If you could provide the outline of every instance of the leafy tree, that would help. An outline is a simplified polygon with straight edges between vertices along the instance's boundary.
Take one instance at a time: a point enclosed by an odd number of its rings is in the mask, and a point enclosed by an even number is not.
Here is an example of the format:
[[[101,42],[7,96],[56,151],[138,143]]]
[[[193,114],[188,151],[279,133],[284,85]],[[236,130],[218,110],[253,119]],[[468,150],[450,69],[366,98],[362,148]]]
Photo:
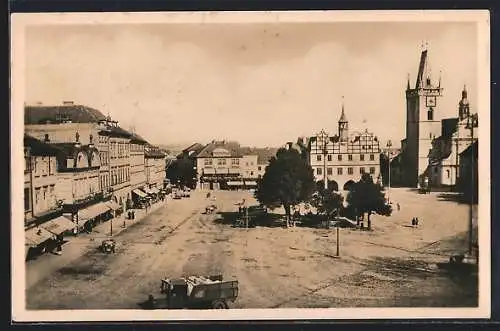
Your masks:
[[[183,186],[194,188],[196,184],[196,170],[195,172],[193,161],[189,159],[185,158],[180,158],[175,160],[170,164],[166,170],[166,176],[170,181],[172,183],[177,183]]]
[[[338,216],[343,206],[343,198],[341,194],[335,192],[334,187],[330,186],[327,189],[320,187],[317,192],[315,192],[312,198],[311,203],[312,206],[315,207],[319,214],[325,215],[327,220],[329,220],[334,216]]]
[[[353,185],[347,197],[347,201],[357,212],[357,216],[360,215],[364,218],[364,214],[367,213],[368,229],[371,229],[371,221],[370,217],[372,213],[376,213],[380,215],[388,216],[392,213],[392,208],[386,204],[382,186],[374,183],[371,175],[367,173],[364,173],[361,179]]]
[[[284,207],[287,220],[287,227],[290,224],[291,208],[300,203],[309,200],[313,192],[315,187],[313,171],[309,164],[303,159],[298,151],[294,149],[286,149],[282,148],[277,151],[276,157],[272,157],[266,169],[264,176],[259,180],[255,194],[256,199],[263,205],[269,208]]]

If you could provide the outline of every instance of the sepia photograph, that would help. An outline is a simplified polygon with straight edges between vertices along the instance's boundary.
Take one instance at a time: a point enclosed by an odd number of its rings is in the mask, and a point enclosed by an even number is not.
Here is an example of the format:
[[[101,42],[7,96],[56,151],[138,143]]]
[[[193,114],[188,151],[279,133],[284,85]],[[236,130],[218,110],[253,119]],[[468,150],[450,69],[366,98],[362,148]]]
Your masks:
[[[433,11],[160,12],[152,13],[71,13],[13,14],[11,35],[12,275],[13,320],[19,321],[174,320],[426,318],[484,318],[490,315],[490,60],[489,13],[485,11]]]

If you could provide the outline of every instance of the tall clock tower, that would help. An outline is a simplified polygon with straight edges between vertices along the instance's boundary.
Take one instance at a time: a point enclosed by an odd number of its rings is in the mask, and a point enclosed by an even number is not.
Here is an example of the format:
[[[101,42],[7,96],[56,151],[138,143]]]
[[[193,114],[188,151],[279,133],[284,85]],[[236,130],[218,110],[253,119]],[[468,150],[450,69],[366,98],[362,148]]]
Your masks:
[[[428,153],[432,146],[432,140],[441,135],[441,123],[438,110],[443,89],[441,87],[441,78],[439,77],[438,81],[433,81],[428,59],[428,52],[425,48],[421,54],[417,77],[415,87],[411,89],[410,82],[410,78],[408,77],[406,93],[407,109],[406,132],[406,147],[404,153],[404,169],[406,184],[413,187],[417,185],[419,176],[423,174],[427,168],[428,164]]]

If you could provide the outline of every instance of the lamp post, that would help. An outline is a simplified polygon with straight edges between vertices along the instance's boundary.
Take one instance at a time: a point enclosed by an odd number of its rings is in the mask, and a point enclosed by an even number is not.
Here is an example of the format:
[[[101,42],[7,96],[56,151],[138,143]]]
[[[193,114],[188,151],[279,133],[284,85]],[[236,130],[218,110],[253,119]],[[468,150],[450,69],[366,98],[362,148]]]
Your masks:
[[[327,149],[328,139],[328,135],[323,129],[320,134],[321,142],[322,146],[323,164],[323,173],[324,189],[326,190],[328,187],[327,171],[326,160],[328,152]]]
[[[388,154],[388,195],[387,193],[388,202],[390,202],[390,189],[391,181],[390,183],[391,177],[391,150],[392,144],[391,140],[388,140],[387,144]]]
[[[473,210],[475,190],[474,188],[475,184],[474,171],[475,164],[474,163],[474,131],[474,127],[478,125],[477,117],[473,115],[469,115],[467,118],[466,128],[470,130],[471,140],[471,166],[470,164],[471,174],[470,201],[469,209],[468,240],[468,252],[469,256],[472,256],[473,244]]]

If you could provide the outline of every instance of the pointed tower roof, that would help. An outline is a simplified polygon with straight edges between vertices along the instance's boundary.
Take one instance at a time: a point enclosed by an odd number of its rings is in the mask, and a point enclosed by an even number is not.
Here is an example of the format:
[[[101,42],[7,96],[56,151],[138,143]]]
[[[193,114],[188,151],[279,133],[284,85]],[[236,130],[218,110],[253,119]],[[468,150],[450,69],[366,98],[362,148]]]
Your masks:
[[[344,105],[344,97],[342,97],[342,106],[341,115],[339,121],[340,122],[347,122],[347,119],[345,114]]]
[[[427,51],[428,50],[424,49],[421,54],[420,62],[415,88],[418,88],[423,87],[423,83],[425,79],[429,77],[429,67],[428,62]]]

